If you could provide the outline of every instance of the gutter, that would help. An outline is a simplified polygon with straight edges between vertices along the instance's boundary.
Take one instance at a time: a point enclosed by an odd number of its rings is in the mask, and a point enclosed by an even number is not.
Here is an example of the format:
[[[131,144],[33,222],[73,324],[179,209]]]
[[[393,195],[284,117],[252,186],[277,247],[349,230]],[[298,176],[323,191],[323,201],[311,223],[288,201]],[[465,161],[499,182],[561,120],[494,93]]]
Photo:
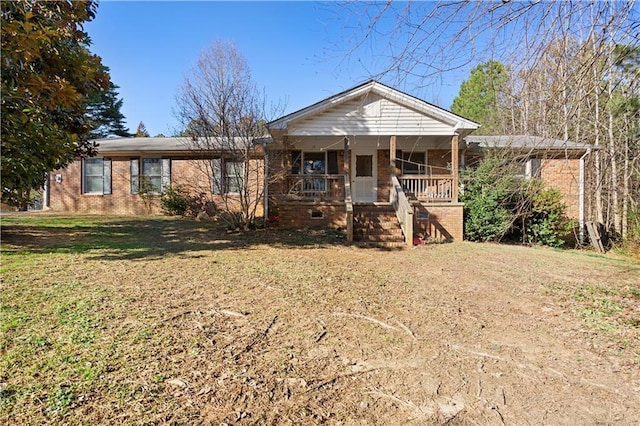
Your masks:
[[[586,152],[580,157],[579,176],[579,236],[580,244],[584,246],[585,234],[585,191],[585,160],[587,156],[591,154],[591,148],[587,148]]]

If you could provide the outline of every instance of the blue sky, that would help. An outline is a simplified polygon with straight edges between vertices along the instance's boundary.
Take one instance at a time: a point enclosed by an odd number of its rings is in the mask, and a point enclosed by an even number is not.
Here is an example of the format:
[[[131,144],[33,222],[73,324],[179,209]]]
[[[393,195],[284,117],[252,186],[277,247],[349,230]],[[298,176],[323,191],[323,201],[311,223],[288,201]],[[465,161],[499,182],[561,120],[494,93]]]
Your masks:
[[[217,39],[233,41],[245,57],[251,69],[255,83],[264,90],[271,101],[285,103],[285,114],[299,109],[367,80],[376,72],[376,56],[384,46],[366,45],[351,55],[347,54],[358,38],[362,16],[351,16],[337,3],[295,2],[129,2],[101,1],[95,20],[85,25],[92,41],[91,50],[102,57],[103,64],[110,68],[113,82],[120,86],[119,93],[124,100],[122,111],[132,132],[142,120],[152,136],[161,133],[171,136],[179,125],[173,114],[177,89],[203,49]],[[459,72],[420,88],[407,86],[398,88],[448,109],[466,75]],[[393,76],[388,75],[381,81],[393,85]]]

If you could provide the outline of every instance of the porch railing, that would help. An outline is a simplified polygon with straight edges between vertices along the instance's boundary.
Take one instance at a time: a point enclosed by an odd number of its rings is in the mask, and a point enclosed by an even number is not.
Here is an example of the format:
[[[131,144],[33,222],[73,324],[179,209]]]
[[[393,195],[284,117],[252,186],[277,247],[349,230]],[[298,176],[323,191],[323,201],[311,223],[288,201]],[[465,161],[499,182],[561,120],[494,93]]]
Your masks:
[[[343,201],[345,198],[345,180],[344,175],[340,174],[330,175],[326,174],[322,175],[291,175],[287,176],[287,181],[288,195],[300,198],[331,200],[338,200]]]
[[[409,202],[398,179],[395,175],[391,175],[392,187],[390,201],[394,209],[404,235],[406,245],[413,245],[413,208]]]
[[[449,202],[454,201],[453,184],[453,177],[450,175],[402,175],[399,179],[401,186],[405,192],[412,195],[419,200],[426,201],[438,201]]]

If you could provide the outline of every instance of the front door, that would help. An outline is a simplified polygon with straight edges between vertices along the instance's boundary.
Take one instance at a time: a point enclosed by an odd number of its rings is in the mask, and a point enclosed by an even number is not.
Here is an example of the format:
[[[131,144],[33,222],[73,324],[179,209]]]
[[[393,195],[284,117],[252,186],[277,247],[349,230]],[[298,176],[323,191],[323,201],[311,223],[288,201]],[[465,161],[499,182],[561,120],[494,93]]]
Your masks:
[[[375,202],[377,199],[377,188],[376,184],[377,174],[377,157],[375,149],[365,151],[352,151],[352,198],[354,202]]]

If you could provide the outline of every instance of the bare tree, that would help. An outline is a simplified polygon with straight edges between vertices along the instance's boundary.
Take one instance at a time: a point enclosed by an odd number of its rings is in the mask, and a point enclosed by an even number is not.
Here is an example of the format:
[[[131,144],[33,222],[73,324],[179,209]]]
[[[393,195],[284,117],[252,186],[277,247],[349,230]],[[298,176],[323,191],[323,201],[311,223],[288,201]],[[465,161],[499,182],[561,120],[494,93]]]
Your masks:
[[[531,1],[510,1],[462,2],[457,1],[364,3],[350,2],[343,6],[351,13],[341,13],[342,19],[356,19],[347,26],[355,38],[345,59],[374,64],[371,76],[394,81],[416,90],[438,84],[444,73],[455,74],[487,60],[496,60],[507,64],[512,73],[510,86],[503,97],[501,123],[506,133],[526,133],[539,136],[591,143],[595,148],[592,185],[589,189],[594,200],[590,215],[618,234],[626,234],[630,207],[637,206],[640,195],[634,182],[638,180],[638,121],[638,58],[628,53],[638,51],[640,44],[639,11],[634,1],[601,1],[551,2]],[[635,66],[621,66],[629,58],[635,58]],[[382,50],[370,46],[386,46]]]
[[[232,42],[217,41],[202,52],[195,66],[185,79],[178,96],[176,114],[184,126],[183,137],[188,138],[188,145],[201,154],[202,159],[194,161],[209,179],[209,187],[222,203],[223,217],[232,226],[247,229],[252,226],[260,209],[265,189],[263,154],[256,140],[267,135],[264,124],[269,118],[264,95],[253,82],[246,60]],[[272,108],[271,113],[275,113],[277,108]]]

